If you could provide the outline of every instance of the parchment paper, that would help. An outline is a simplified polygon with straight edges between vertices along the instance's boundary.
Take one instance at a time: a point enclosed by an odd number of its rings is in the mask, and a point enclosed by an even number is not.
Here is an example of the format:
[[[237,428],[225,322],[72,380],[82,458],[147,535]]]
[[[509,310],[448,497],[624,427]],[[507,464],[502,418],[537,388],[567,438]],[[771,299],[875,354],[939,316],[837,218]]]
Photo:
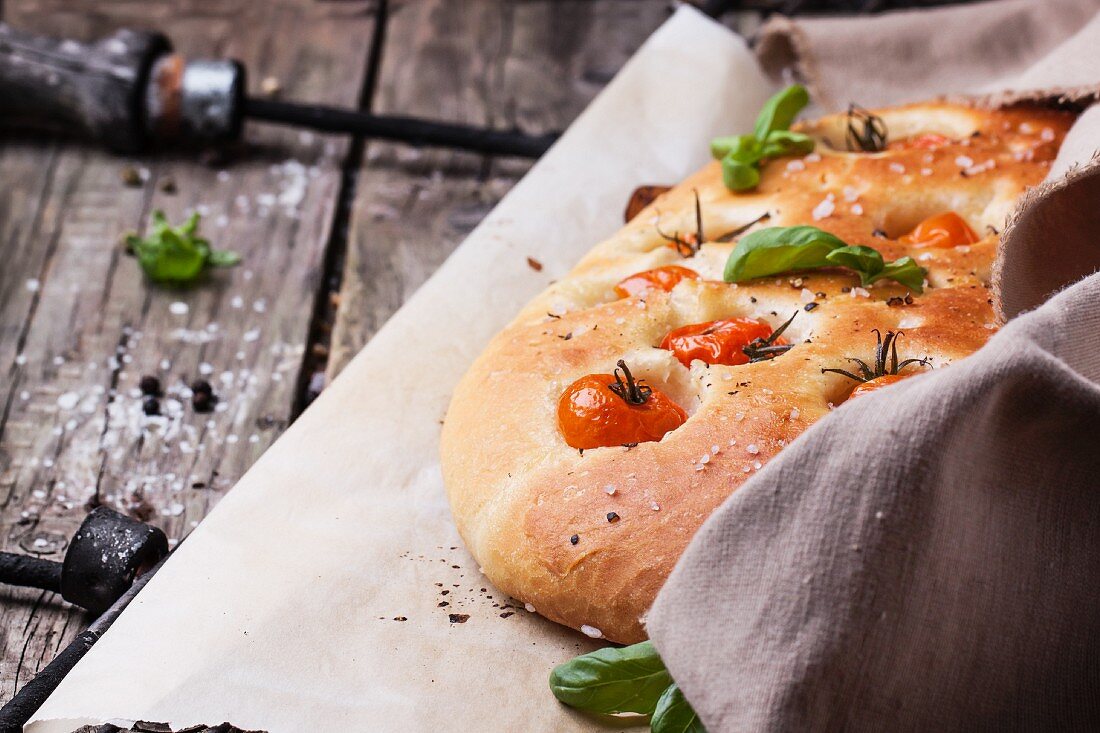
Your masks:
[[[244,728],[284,731],[415,730],[551,731],[596,729],[595,723],[556,704],[545,683],[553,665],[594,646],[588,639],[521,609],[496,607],[509,602],[481,576],[453,527],[438,467],[438,433],[452,387],[491,336],[551,279],[564,273],[593,243],[617,230],[629,192],[638,184],[674,182],[705,162],[710,136],[751,128],[757,109],[771,91],[742,40],[686,6],[658,30],[553,148],[200,525],[27,725],[35,733],[58,733],[85,723],[145,719],[178,726],[227,721]],[[541,274],[527,267],[527,255],[545,263]],[[449,614],[469,614],[465,623],[452,623]]]

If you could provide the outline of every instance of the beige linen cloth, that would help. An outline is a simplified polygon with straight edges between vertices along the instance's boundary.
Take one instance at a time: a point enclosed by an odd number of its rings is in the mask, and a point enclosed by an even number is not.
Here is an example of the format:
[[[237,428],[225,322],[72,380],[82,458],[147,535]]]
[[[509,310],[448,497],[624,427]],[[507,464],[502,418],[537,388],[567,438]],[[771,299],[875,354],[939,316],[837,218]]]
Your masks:
[[[1100,730],[1100,273],[1100,187],[1100,167],[1091,160],[1100,143],[1100,106],[1085,113],[1074,127],[1047,182],[1022,203],[1006,231],[997,270],[998,308],[1010,321],[984,348],[964,361],[843,405],[794,442],[722,506],[698,533],[653,607],[647,627],[657,648],[710,731],[843,731]],[[921,99],[941,92],[982,95],[987,104],[1022,98],[1085,105],[1094,100],[1100,73],[1100,2],[1005,2],[889,15],[863,20],[772,21],[757,48],[768,71],[794,68],[823,107],[844,108],[850,99],[866,106]]]

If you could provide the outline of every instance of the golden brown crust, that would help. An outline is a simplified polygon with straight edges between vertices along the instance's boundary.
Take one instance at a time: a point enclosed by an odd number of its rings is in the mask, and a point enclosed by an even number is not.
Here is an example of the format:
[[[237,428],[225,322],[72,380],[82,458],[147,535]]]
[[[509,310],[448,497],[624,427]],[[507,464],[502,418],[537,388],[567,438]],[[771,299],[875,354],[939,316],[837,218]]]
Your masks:
[[[904,331],[903,355],[929,357],[937,368],[979,349],[996,328],[987,285],[999,229],[1022,193],[1043,178],[1073,117],[1067,113],[1021,108],[996,112],[934,102],[880,111],[894,138],[940,132],[958,141],[942,146],[860,154],[831,149],[825,141],[843,144],[843,116],[833,116],[800,128],[823,141],[813,155],[768,162],[757,190],[736,195],[723,187],[718,163],[712,163],[652,203],[614,237],[596,246],[569,274],[532,301],[490,344],[456,389],[442,435],[443,472],[456,522],[469,548],[494,584],[552,620],[624,643],[644,639],[644,615],[694,532],[717,506],[789,442],[843,399],[852,383],[820,368],[842,365],[846,356],[866,356],[873,345],[871,329]],[[733,286],[721,282],[722,268],[734,244],[708,241],[693,258],[682,259],[657,232],[694,231],[694,190],[699,192],[708,240],[715,239],[769,212],[768,226],[815,225],[853,244],[873,245],[889,260],[909,253],[928,269],[930,287],[910,305],[886,302],[907,292],[897,282],[862,290],[855,275],[838,270],[769,278]],[[566,445],[558,430],[555,407],[563,389],[582,374],[608,372],[619,358],[626,358],[634,372],[673,397],[691,415],[685,424],[658,442],[577,452]],[[755,316],[776,325],[799,311],[787,334],[795,348],[773,361],[730,367],[695,363],[688,369],[656,345],[671,328],[724,317]],[[985,238],[969,247],[922,250],[895,240],[925,217],[953,209]],[[616,299],[612,287],[627,275],[670,263],[695,269],[704,279],[683,281],[670,293],[656,292],[643,299]]]

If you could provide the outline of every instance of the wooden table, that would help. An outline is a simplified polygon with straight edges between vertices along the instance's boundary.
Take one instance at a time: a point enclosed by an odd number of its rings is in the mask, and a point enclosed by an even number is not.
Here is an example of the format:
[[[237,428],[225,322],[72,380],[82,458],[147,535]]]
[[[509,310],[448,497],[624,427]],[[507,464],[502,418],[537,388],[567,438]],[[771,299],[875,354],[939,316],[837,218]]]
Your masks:
[[[174,545],[190,531],[308,403],[310,392],[330,380],[526,171],[529,161],[355,140],[251,123],[243,145],[221,154],[177,153],[129,159],[75,144],[8,133],[0,137],[0,511],[4,549],[58,559],[89,506],[100,502],[163,527]],[[153,27],[169,33],[178,49],[193,56],[236,57],[248,66],[252,93],[277,86],[282,97],[536,132],[566,127],[670,11],[668,0],[531,1],[367,0],[190,0],[186,2],[11,0],[0,5],[0,18],[18,28],[88,39],[122,26]],[[192,209],[203,213],[202,229],[217,246],[239,251],[244,262],[186,290],[152,286],[118,244],[123,233],[143,228],[154,208],[179,221]],[[91,620],[50,593],[0,587],[0,698],[7,699]],[[156,375],[168,390],[161,420],[143,420],[138,382],[143,375]],[[179,391],[199,375],[211,380],[220,399],[216,412],[198,415]],[[139,170],[140,185],[124,182],[129,166]]]

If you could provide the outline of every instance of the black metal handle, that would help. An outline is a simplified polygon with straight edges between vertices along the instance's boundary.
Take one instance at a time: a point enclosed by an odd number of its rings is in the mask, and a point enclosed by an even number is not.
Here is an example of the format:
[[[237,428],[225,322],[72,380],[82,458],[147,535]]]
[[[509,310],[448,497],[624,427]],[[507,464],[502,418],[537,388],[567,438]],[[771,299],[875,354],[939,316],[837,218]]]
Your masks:
[[[36,557],[5,552],[0,552],[0,583],[37,588],[57,593],[61,593],[62,563]]]
[[[143,104],[153,62],[171,49],[167,38],[160,34],[123,30],[91,44],[41,37],[17,31],[0,23],[0,122],[26,125],[94,139],[120,151],[139,150],[146,142]]]

